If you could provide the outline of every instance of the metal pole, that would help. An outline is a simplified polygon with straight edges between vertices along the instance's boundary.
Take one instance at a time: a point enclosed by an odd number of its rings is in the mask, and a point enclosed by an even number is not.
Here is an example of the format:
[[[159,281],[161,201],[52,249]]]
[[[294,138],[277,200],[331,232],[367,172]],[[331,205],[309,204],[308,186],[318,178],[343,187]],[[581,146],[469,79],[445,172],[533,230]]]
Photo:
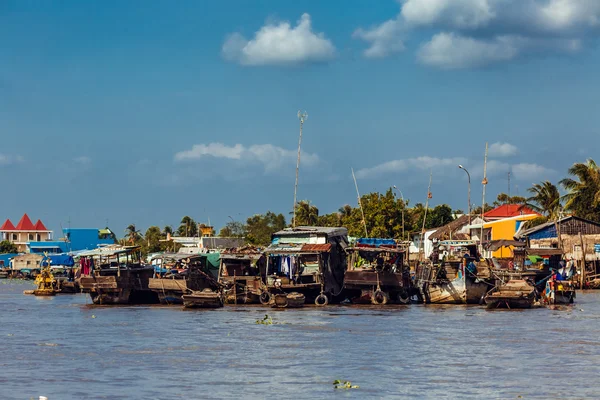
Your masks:
[[[295,228],[296,218],[295,220],[296,213],[297,195],[298,177],[300,161],[303,126],[304,121],[307,119],[308,115],[306,112],[302,113],[299,110],[297,116],[300,120],[300,130],[298,147],[297,162],[295,179],[294,198],[293,211],[292,228]]]
[[[466,172],[466,173],[468,177],[468,222],[470,226],[471,224],[471,199],[470,201],[471,195],[471,180],[469,171],[466,168],[461,165],[457,166]]]
[[[484,161],[484,171],[482,183],[483,187],[482,195],[482,199],[481,220],[482,218],[481,227],[481,236],[480,240],[481,248],[481,254],[483,257],[483,244],[484,224],[485,202],[485,198],[486,186],[488,182],[487,177],[487,163],[488,147],[488,143],[486,142]]]
[[[424,258],[424,240],[425,226],[428,209],[428,206],[429,200],[432,196],[431,193],[432,171],[430,171],[430,177],[429,181],[427,198],[425,206],[425,210],[424,215],[422,227],[420,244],[419,249],[419,261],[422,261],[422,254]],[[423,250],[423,252],[421,252],[421,251],[421,246]]]
[[[393,186],[393,187],[400,195],[402,202],[402,240],[405,240],[405,226],[404,213],[405,203],[402,192],[398,189],[396,185]]]

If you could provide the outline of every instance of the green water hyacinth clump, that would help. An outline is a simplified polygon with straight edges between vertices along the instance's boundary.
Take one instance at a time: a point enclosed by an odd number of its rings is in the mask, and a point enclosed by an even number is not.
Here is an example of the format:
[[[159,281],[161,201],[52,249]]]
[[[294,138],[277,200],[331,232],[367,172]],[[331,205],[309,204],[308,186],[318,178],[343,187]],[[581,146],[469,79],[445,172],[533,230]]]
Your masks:
[[[274,323],[271,317],[267,314],[265,314],[265,317],[261,320],[256,320],[256,324],[270,325],[274,324]]]
[[[353,384],[349,381],[335,380],[333,382],[334,389],[343,389],[347,390],[352,389],[359,389],[359,386],[357,385],[351,385]]]

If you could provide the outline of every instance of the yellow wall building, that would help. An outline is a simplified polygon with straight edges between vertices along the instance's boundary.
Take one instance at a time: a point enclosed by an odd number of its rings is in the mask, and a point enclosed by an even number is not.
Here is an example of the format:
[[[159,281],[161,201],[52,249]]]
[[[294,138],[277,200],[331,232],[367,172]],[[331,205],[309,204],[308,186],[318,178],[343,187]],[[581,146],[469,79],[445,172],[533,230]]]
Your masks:
[[[515,235],[524,222],[540,217],[538,214],[526,214],[484,223],[483,227],[484,229],[484,236],[490,240],[514,240]],[[488,255],[489,256],[497,258],[508,258],[513,257],[513,246],[501,248],[494,252]]]

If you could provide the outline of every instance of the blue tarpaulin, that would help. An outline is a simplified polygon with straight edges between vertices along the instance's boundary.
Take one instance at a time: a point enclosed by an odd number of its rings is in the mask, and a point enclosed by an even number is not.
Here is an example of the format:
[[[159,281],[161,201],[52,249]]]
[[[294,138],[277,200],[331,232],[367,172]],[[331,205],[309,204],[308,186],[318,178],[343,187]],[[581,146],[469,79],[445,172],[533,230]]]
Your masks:
[[[386,245],[384,246],[396,245],[396,241],[394,239],[376,238],[361,238],[357,239],[357,244],[373,246],[377,247],[379,246]]]
[[[65,266],[70,267],[74,266],[74,260],[71,255],[63,254],[58,254],[56,255],[51,255],[44,257],[41,263],[42,266],[48,266],[48,260],[51,266]]]

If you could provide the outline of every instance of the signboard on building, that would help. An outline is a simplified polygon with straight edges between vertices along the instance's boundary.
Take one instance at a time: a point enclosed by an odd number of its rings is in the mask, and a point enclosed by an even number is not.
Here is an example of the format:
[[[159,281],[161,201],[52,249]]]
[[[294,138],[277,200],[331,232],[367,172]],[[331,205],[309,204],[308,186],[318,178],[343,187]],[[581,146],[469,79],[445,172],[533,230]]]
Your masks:
[[[600,244],[594,244],[594,249],[595,253],[600,253]]]

